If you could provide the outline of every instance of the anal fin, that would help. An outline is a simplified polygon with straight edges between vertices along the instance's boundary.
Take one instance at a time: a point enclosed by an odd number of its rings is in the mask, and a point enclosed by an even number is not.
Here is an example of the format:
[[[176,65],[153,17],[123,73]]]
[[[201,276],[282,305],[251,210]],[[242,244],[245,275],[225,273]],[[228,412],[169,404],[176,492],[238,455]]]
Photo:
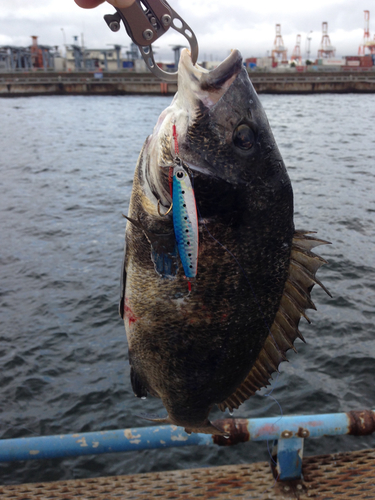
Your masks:
[[[227,408],[231,411],[238,408],[241,404],[252,396],[258,390],[269,385],[273,373],[278,370],[279,364],[283,361],[287,361],[286,352],[290,349],[296,350],[293,345],[297,337],[304,341],[303,335],[299,332],[298,327],[301,316],[305,317],[310,322],[305,313],[305,309],[315,309],[310,294],[314,285],[318,284],[330,296],[328,291],[315,276],[316,271],[327,262],[310,250],[316,246],[330,243],[309,235],[314,233],[303,231],[296,231],[293,238],[288,275],[279,307],[269,333],[260,352],[247,377],[231,396],[218,405],[219,409],[223,411]]]

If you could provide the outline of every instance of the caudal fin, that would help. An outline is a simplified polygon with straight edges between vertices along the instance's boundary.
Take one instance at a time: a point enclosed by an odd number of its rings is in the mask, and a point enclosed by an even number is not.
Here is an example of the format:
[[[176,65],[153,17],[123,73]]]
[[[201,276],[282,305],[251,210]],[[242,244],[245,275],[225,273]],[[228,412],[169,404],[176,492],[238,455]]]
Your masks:
[[[196,433],[201,433],[215,435],[227,436],[228,434],[227,432],[215,425],[207,419],[200,424],[191,426],[192,427],[186,427],[171,419],[168,415],[161,417],[157,415],[151,414],[140,414],[136,415],[146,420],[154,422],[160,424],[170,424],[185,427],[185,431],[187,434]]]
[[[202,433],[207,434],[224,436],[228,436],[228,432],[227,432],[215,425],[207,419],[200,425],[189,428],[186,427],[184,431],[191,435],[192,432],[197,433]]]

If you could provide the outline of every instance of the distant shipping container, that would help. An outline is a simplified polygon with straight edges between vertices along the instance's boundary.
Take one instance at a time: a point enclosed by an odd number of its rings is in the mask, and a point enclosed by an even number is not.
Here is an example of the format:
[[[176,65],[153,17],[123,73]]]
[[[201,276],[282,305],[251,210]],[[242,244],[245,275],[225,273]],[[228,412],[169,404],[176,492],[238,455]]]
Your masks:
[[[257,67],[271,67],[272,65],[272,57],[263,57],[259,58],[256,58]]]
[[[366,67],[354,66],[356,67],[350,66],[342,66],[341,69],[345,71],[358,72],[372,71],[372,67]]]
[[[134,68],[135,72],[140,73],[145,73],[148,71],[149,71],[145,61],[142,59],[136,59],[134,62]]]
[[[360,61],[358,60],[348,60],[347,58],[346,65],[349,66],[353,67],[358,66],[359,68],[360,64]]]
[[[360,60],[360,66],[363,67],[369,67],[373,66],[373,61],[371,55],[365,55],[367,56],[362,56]]]
[[[340,59],[334,59],[329,58],[325,59],[322,59],[320,60],[322,65],[329,66],[341,66],[345,64],[344,60]]]

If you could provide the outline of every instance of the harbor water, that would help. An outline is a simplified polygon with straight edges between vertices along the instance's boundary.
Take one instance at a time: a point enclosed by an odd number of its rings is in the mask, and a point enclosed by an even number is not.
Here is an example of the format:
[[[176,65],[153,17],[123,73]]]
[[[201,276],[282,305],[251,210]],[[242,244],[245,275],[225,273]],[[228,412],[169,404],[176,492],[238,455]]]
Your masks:
[[[121,214],[127,213],[134,169],[142,144],[171,98],[144,96],[59,96],[0,99],[0,435],[1,439],[106,430],[151,425],[138,416],[141,412],[165,414],[160,400],[150,397],[144,401],[133,397],[124,327],[117,313],[120,290],[120,273],[123,254],[125,221]],[[288,352],[289,363],[283,363],[271,387],[254,396],[233,413],[236,418],[274,417],[279,415],[338,412],[375,407],[375,141],[374,137],[375,95],[260,95],[291,178],[295,196],[295,227],[313,231],[333,244],[319,247],[316,251],[329,262],[317,274],[332,294],[332,299],[316,286],[312,294],[318,310],[308,312],[313,324],[301,320],[301,330],[307,342],[295,341],[298,353]],[[241,444],[233,448],[199,447],[144,451],[103,456],[0,464],[0,483],[5,484],[137,473],[260,461],[269,459],[267,442]],[[360,437],[334,437],[305,441],[305,455],[375,447],[374,436]],[[212,420],[223,416],[218,409],[211,414]]]

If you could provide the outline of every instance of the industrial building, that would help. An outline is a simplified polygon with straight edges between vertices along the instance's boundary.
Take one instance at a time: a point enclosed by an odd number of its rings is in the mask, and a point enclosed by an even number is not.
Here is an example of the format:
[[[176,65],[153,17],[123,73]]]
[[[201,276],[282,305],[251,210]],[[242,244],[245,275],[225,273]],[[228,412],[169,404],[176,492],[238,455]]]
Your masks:
[[[83,70],[88,71],[119,71],[123,68],[121,53],[121,45],[115,45],[111,48],[99,49],[88,49],[78,44],[78,37],[74,37],[75,44],[66,46],[66,54],[65,58],[66,68],[67,71],[79,71]]]
[[[97,49],[88,49],[78,44],[78,37],[74,37],[74,44],[65,46],[65,58],[60,52],[57,46],[38,45],[38,36],[32,36],[32,44],[26,47],[16,46],[0,46],[0,72],[20,72],[37,70],[46,71],[109,71],[107,72],[120,71],[126,69],[133,69],[138,72],[147,72],[146,66],[136,45],[132,43],[130,50],[126,52],[127,59],[123,58],[121,52],[121,45],[115,45],[111,48]]]
[[[37,36],[32,36],[32,43],[29,47],[9,46],[0,46],[0,71],[5,71],[30,70],[34,69],[47,70],[61,69],[56,67],[59,64],[54,60],[59,58],[62,60],[57,46],[53,47],[44,45],[38,45]]]

